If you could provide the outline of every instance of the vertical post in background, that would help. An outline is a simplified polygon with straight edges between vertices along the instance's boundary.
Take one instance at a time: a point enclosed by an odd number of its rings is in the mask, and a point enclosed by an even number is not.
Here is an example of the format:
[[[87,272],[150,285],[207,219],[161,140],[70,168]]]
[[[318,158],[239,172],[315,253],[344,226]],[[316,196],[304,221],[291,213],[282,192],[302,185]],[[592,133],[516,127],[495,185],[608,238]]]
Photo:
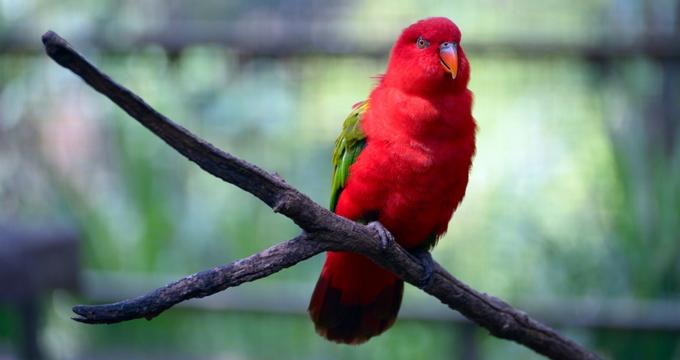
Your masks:
[[[458,331],[457,332],[460,340],[458,343],[459,347],[456,351],[457,356],[453,357],[462,360],[475,360],[479,359],[479,350],[476,335],[477,330],[475,325],[467,321],[466,321],[456,325]]]
[[[38,338],[40,322],[40,308],[37,299],[34,297],[27,297],[19,302],[18,306],[20,314],[20,318],[22,323],[21,350],[22,359],[27,360],[39,360],[43,359],[42,352],[40,348]]]

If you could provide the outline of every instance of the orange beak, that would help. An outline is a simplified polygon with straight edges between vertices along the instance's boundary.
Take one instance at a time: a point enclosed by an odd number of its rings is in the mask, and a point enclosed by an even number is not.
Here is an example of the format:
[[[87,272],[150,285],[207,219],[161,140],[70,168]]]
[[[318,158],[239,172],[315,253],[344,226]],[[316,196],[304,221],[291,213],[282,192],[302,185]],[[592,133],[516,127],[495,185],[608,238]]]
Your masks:
[[[450,42],[446,42],[441,44],[439,53],[440,57],[440,62],[444,69],[451,74],[453,79],[455,79],[457,75],[459,62],[458,58],[457,49],[457,45]]]

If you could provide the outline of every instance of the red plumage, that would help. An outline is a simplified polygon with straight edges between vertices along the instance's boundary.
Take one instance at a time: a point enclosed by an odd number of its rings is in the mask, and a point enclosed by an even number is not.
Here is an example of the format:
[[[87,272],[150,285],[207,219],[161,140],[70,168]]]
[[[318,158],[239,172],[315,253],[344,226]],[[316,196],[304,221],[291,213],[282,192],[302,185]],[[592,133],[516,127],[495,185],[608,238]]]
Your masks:
[[[379,221],[392,233],[398,243],[408,249],[426,248],[435,244],[433,240],[445,232],[451,216],[464,196],[475,147],[475,122],[472,116],[472,94],[467,88],[470,66],[460,45],[461,34],[456,25],[446,18],[430,18],[418,22],[405,29],[393,47],[386,73],[368,98],[368,108],[361,118],[360,126],[366,136],[366,146],[349,170],[349,175],[335,210],[337,214],[354,220]],[[394,322],[401,302],[403,281],[360,255],[330,251],[308,309],[319,333],[331,340],[346,343],[361,343],[382,332]],[[448,43],[455,43],[457,52],[455,80],[440,54]],[[422,39],[426,39],[430,46],[421,49]]]

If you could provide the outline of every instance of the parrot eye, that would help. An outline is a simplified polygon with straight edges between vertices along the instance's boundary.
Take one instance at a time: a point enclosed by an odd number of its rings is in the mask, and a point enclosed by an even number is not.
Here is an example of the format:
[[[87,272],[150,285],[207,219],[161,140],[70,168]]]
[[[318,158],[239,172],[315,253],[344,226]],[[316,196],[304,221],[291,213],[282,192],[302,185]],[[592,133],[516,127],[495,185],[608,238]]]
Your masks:
[[[416,44],[419,49],[423,49],[429,46],[430,45],[429,41],[426,40],[421,36],[417,39]]]

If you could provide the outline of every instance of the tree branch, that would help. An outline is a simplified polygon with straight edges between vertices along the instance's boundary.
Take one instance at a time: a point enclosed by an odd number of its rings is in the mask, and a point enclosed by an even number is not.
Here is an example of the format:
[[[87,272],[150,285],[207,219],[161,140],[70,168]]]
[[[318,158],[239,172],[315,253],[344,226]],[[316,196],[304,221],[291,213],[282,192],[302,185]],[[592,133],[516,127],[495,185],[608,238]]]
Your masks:
[[[87,323],[114,323],[143,317],[150,319],[176,304],[188,299],[207,296],[234,286],[268,276],[324,251],[349,251],[361,254],[394,273],[404,280],[417,286],[425,274],[425,270],[416,258],[396,243],[384,249],[377,236],[370,228],[338,216],[319,205],[278,177],[216,148],[160,114],[129,90],[113,81],[79,54],[62,38],[50,30],[42,38],[48,57],[77,74],[88,84],[111,100],[173,148],[211,174],[254,195],[273,209],[291,219],[303,229],[303,233],[290,240],[280,243],[250,257],[194,274],[139,297],[107,305],[79,305],[72,309],[78,316],[74,320]],[[436,263],[431,280],[422,289],[498,337],[515,341],[553,359],[598,359],[596,355],[498,299],[476,291],[454,277]]]

